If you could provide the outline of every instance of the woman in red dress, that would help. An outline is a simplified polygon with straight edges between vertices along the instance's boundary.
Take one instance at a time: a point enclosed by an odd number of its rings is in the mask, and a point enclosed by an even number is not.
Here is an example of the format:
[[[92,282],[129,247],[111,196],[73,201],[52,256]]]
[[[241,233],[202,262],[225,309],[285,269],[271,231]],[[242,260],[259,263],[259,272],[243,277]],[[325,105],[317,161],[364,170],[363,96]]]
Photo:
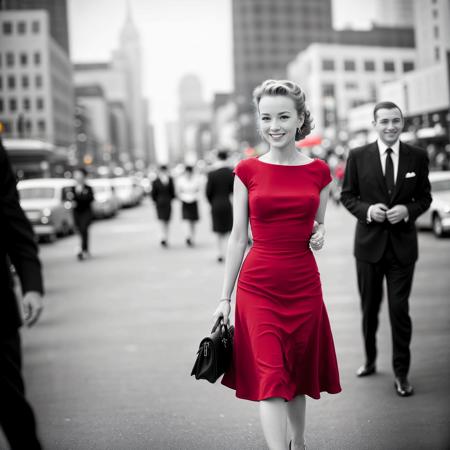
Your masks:
[[[233,226],[228,245],[222,294],[214,316],[229,321],[231,296],[238,275],[236,298],[233,364],[222,380],[222,384],[236,390],[236,397],[260,402],[260,417],[267,444],[271,450],[305,449],[304,438],[306,395],[318,399],[322,391],[337,393],[341,390],[334,345],[326,309],[323,302],[320,276],[312,250],[322,249],[325,234],[324,219],[331,178],[328,166],[320,159],[311,159],[297,150],[294,142],[303,138],[311,132],[310,112],[306,109],[304,93],[299,86],[290,81],[267,80],[255,89],[254,98],[261,136],[269,144],[269,151],[260,157],[241,161],[235,168],[233,207]],[[252,230],[253,244],[241,267],[248,240],[248,221]]]

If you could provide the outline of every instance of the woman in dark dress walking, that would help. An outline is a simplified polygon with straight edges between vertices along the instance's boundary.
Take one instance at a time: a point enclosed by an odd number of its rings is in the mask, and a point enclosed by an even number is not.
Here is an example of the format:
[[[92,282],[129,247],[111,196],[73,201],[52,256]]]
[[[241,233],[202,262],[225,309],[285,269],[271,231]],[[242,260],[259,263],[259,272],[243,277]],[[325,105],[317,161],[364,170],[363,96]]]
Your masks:
[[[217,236],[218,253],[217,262],[224,262],[224,253],[227,236],[231,232],[232,226],[232,206],[230,201],[230,197],[233,191],[233,187],[234,177],[232,169],[228,167],[227,160],[228,155],[226,151],[222,150],[217,153],[218,161],[217,165],[213,171],[209,172],[206,187],[206,196],[211,206],[212,224],[213,231]]]
[[[168,246],[169,238],[169,226],[171,218],[172,208],[171,204],[173,199],[175,198],[175,189],[173,180],[169,173],[167,165],[161,165],[156,179],[153,181],[151,195],[156,207],[157,217],[161,225],[161,246],[166,247]]]
[[[73,188],[71,198],[73,206],[73,210],[74,222],[81,239],[81,246],[77,254],[78,259],[81,261],[89,256],[89,227],[93,219],[92,204],[94,200],[94,196],[92,188],[86,183],[87,171],[83,168],[75,170],[73,174],[76,184]]]

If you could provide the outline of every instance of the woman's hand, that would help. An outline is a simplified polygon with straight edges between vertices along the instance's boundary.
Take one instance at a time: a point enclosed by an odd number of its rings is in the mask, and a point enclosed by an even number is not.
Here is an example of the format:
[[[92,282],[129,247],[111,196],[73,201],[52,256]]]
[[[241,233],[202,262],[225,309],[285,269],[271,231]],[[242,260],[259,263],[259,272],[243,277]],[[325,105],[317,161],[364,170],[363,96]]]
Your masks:
[[[313,232],[309,242],[312,250],[318,250],[322,249],[323,245],[324,245],[325,229],[323,224],[320,224],[315,221],[314,223]]]
[[[225,325],[228,324],[229,320],[229,316],[231,311],[231,308],[230,301],[226,300],[222,300],[217,307],[213,315],[214,321],[215,323],[219,317],[223,317],[223,322]]]

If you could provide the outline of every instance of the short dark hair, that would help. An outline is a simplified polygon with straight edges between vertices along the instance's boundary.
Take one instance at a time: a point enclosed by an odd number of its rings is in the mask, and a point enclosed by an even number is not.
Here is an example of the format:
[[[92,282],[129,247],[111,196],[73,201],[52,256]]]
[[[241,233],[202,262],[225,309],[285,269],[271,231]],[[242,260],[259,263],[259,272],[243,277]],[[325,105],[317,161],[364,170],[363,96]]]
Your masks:
[[[168,170],[168,166],[164,164],[163,164],[159,166],[159,170],[162,171],[166,171]]]
[[[217,152],[217,156],[219,160],[226,160],[228,156],[228,151],[226,150],[220,150]]]
[[[383,109],[397,109],[401,112],[400,113],[403,120],[403,115],[402,111],[398,105],[392,102],[388,101],[384,101],[376,104],[373,111],[373,117],[375,122],[377,120],[376,115],[378,110]]]

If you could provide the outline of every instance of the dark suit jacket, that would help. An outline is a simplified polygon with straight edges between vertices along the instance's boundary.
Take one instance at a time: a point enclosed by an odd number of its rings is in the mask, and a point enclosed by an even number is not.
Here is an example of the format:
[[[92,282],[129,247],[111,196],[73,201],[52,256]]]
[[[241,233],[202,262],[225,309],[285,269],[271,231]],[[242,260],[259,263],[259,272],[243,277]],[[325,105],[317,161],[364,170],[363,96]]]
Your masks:
[[[394,252],[400,262],[405,265],[414,263],[417,259],[418,255],[417,234],[415,226],[415,219],[429,208],[431,202],[430,185],[428,178],[428,157],[425,150],[400,142],[398,170],[394,193],[391,200],[388,195],[381,164],[378,146],[376,142],[351,150],[347,162],[341,196],[342,203],[358,220],[356,228],[354,247],[354,254],[357,259],[372,263],[379,262],[384,252],[389,239]],[[369,206],[376,203],[384,203],[390,207],[399,204],[405,205],[409,213],[409,220],[392,225],[387,221],[381,223],[373,222],[367,223],[367,213]]]
[[[90,186],[86,184],[83,188],[81,192],[77,192],[75,187],[72,188],[72,199],[74,202],[73,212],[74,218],[75,223],[78,228],[83,228],[87,226],[92,222],[93,218],[92,203],[94,200],[94,195],[93,190]]]
[[[165,205],[170,204],[175,197],[175,190],[173,180],[170,176],[167,184],[162,183],[159,177],[153,181],[152,186],[151,196],[153,201],[157,204],[161,205]]]
[[[0,142],[0,336],[6,336],[17,329],[22,324],[13,287],[13,281],[10,269],[11,262],[14,266],[21,282],[23,292],[36,291],[43,293],[43,285],[40,262],[38,258],[38,250],[31,225],[20,206],[15,177],[5,150]]]
[[[217,202],[222,203],[224,202],[229,203],[229,198],[233,191],[234,175],[232,169],[228,167],[222,167],[209,172],[207,179],[206,190],[206,195],[209,202],[212,205]]]

